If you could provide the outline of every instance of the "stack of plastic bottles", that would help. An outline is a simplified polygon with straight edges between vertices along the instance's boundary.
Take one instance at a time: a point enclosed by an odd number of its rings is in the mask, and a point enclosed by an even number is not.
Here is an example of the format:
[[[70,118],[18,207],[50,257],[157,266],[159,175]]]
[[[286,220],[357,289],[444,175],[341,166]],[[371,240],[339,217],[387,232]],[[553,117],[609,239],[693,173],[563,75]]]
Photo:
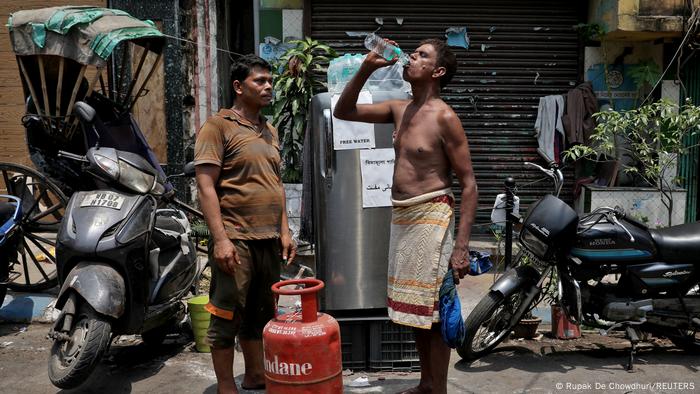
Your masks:
[[[345,55],[332,59],[329,64],[327,71],[327,80],[329,92],[340,93],[345,85],[357,72],[365,56],[358,54],[345,54]]]
[[[366,55],[356,54],[346,54],[330,61],[327,73],[328,91],[334,94],[340,94],[345,86],[357,72]],[[371,92],[380,91],[410,91],[410,85],[404,81],[402,76],[403,68],[399,62],[391,66],[380,68],[373,73],[369,78],[363,89]]]

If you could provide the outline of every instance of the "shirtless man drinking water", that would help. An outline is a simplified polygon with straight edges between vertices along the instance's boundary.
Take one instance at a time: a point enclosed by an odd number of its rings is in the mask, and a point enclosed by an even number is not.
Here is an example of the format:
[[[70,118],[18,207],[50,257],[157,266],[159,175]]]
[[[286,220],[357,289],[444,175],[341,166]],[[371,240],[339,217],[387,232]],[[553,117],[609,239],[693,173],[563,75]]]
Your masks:
[[[468,271],[468,245],[477,202],[477,189],[472,167],[468,143],[460,120],[454,111],[440,98],[440,92],[456,72],[456,57],[442,40],[435,39],[423,40],[412,54],[403,72],[404,79],[412,85],[412,100],[392,100],[374,104],[357,104],[359,92],[371,74],[377,69],[394,64],[396,60],[388,61],[371,51],[354,77],[345,88],[334,109],[334,116],[340,119],[373,123],[395,123],[394,144],[396,158],[393,176],[392,198],[393,202],[388,280],[388,309],[390,318],[396,323],[414,327],[421,368],[420,384],[407,393],[446,393],[447,374],[451,351],[441,338],[438,308],[438,290],[448,268],[452,268],[456,284]],[[453,171],[462,189],[460,210],[461,216],[456,238],[453,242],[454,218],[453,214],[454,198],[451,191]]]

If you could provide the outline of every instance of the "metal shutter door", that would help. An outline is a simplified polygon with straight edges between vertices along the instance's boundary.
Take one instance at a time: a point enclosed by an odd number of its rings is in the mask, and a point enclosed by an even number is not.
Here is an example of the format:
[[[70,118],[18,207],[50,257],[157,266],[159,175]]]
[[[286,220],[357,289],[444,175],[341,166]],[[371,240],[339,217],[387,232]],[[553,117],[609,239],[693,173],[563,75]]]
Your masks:
[[[307,2],[307,34],[330,45],[342,54],[364,52],[362,38],[348,36],[345,31],[373,31],[381,26],[374,19],[383,17],[383,24],[377,34],[396,40],[403,48],[413,50],[421,39],[445,36],[445,29],[451,26],[467,26],[470,42],[470,49],[454,48],[458,61],[458,72],[441,94],[459,115],[469,140],[479,193],[479,210],[477,214],[477,225],[490,222],[490,210],[496,195],[503,191],[503,180],[512,175],[520,186],[521,212],[533,201],[552,190],[551,182],[546,181],[530,184],[542,177],[539,172],[525,169],[522,163],[529,160],[544,164],[536,152],[537,144],[534,132],[539,97],[552,94],[564,94],[577,83],[581,58],[578,37],[573,27],[579,21],[580,9],[576,2],[495,0],[491,1],[439,1],[431,2],[410,0],[370,1],[330,1],[312,0]],[[568,202],[572,201],[573,172],[568,169],[565,173],[566,183],[561,196]],[[486,226],[474,227],[473,233],[489,232]],[[459,202],[459,186],[456,181],[453,187]],[[400,26],[396,17],[404,18]]]

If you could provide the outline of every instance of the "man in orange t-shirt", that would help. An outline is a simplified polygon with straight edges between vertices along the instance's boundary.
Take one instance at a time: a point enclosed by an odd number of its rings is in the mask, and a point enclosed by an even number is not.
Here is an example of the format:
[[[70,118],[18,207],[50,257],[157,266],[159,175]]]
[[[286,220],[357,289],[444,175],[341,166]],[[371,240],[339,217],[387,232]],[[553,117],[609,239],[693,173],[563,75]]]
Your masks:
[[[235,335],[239,336],[245,363],[245,375],[241,386],[245,389],[264,389],[264,363],[261,337],[264,326],[274,315],[275,302],[270,286],[280,279],[280,258],[290,263],[297,252],[289,231],[285,205],[285,197],[281,176],[278,132],[261,114],[261,109],[270,104],[272,97],[271,67],[266,61],[254,55],[244,55],[232,66],[231,77],[235,100],[232,108],[223,109],[207,120],[198,133],[195,146],[196,176],[201,207],[211,234],[209,249],[212,277],[209,303],[206,307],[212,317],[207,337],[212,349],[212,358],[217,379],[219,393],[237,393],[233,370]]]

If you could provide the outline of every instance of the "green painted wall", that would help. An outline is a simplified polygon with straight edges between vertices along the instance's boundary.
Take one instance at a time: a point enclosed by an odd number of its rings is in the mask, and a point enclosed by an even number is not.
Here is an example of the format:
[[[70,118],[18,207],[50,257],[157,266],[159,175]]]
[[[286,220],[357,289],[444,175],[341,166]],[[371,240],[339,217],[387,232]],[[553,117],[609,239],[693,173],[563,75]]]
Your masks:
[[[283,39],[282,16],[282,10],[268,10],[260,10],[259,16],[260,18],[260,34],[259,36],[262,43],[266,36],[271,36],[281,40]]]
[[[260,0],[261,9],[302,9],[304,1],[302,0]]]

